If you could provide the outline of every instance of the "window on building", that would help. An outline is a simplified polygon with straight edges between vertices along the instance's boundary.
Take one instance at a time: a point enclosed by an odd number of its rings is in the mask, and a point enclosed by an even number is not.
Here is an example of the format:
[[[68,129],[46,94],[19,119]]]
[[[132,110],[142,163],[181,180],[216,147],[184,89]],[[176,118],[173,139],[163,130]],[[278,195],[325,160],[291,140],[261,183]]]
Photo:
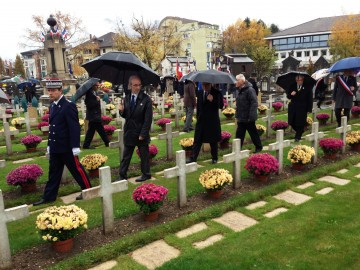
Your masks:
[[[279,40],[280,44],[287,44],[287,39],[281,39]]]
[[[304,55],[305,57],[309,57],[310,55],[310,51],[304,51]]]
[[[278,45],[279,44],[279,40],[277,39],[275,40],[273,40],[272,43],[274,45]]]
[[[287,43],[290,44],[294,44],[295,42],[295,38],[291,37],[293,38],[288,38]]]
[[[321,55],[326,56],[327,54],[327,50],[321,50]]]
[[[328,41],[329,37],[329,35],[320,35],[319,37],[320,41]]]
[[[320,41],[320,36],[316,35],[318,36],[313,36],[313,40],[311,41],[315,42]]]
[[[319,55],[319,51],[317,50],[313,50],[312,53],[313,56],[318,56]]]
[[[307,37],[303,37],[303,41],[304,43],[307,42],[311,42],[311,36],[305,36]]]
[[[295,43],[301,43],[301,37],[296,37],[295,39]]]
[[[300,51],[296,52],[296,57],[302,57],[302,53],[303,52]]]
[[[282,59],[286,58],[286,53],[284,52],[285,53],[281,53],[280,55]]]
[[[84,54],[91,54],[92,53],[90,49],[85,49],[84,52]]]

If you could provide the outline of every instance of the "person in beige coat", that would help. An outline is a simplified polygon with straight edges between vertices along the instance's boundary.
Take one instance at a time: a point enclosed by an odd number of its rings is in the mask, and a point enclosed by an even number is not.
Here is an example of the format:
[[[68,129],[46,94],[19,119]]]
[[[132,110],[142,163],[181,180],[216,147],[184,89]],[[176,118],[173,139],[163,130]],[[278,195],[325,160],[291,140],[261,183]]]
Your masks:
[[[185,132],[189,132],[193,130],[194,129],[192,125],[194,109],[196,105],[196,95],[195,91],[196,88],[195,83],[189,80],[185,80],[184,93],[184,98],[183,100],[186,114],[186,118],[184,127],[183,131]]]

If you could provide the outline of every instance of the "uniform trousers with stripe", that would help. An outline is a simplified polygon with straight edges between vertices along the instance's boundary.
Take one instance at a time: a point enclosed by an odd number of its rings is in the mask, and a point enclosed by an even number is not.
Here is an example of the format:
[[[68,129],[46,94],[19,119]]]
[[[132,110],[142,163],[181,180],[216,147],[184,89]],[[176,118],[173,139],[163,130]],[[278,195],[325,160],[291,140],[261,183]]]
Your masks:
[[[46,201],[52,201],[56,200],[58,193],[59,188],[61,181],[64,166],[66,166],[70,172],[81,188],[82,190],[90,188],[91,186],[88,175],[86,173],[83,167],[79,161],[78,156],[74,156],[72,152],[68,152],[64,153],[50,153],[49,170],[49,179],[46,185],[43,198]]]

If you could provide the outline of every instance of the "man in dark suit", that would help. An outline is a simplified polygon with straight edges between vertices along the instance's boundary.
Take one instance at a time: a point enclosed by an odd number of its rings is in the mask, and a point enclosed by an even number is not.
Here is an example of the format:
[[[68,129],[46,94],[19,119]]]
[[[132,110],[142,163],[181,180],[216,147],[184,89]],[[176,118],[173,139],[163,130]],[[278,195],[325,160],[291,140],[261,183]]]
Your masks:
[[[150,97],[141,90],[141,78],[135,75],[129,78],[129,89],[131,89],[131,93],[127,94],[124,100],[124,104],[120,104],[118,109],[121,115],[126,121],[124,127],[124,151],[119,170],[120,180],[127,179],[127,173],[134,150],[137,145],[140,153],[142,176],[136,179],[136,182],[142,182],[152,178],[151,177],[149,159],[150,128],[151,126],[153,114],[152,107],[152,103]]]
[[[88,176],[79,161],[78,156],[80,152],[80,127],[77,108],[75,104],[67,100],[62,93],[62,81],[58,79],[51,79],[46,82],[46,88],[49,94],[50,100],[53,101],[50,106],[49,129],[48,144],[47,151],[50,157],[49,162],[49,179],[45,187],[43,198],[39,201],[34,203],[33,205],[39,205],[41,204],[55,201],[57,196],[63,171],[65,165],[80,186],[82,190],[90,188],[91,186]],[[82,195],[79,195],[76,199],[82,199]]]
[[[296,142],[300,141],[306,124],[307,114],[312,112],[313,100],[313,93],[312,91],[313,85],[308,85],[304,84],[304,76],[298,74],[295,79],[296,82],[288,89],[286,90],[287,94],[287,98],[291,100],[290,101],[288,107],[288,122],[296,133],[294,138]]]
[[[195,128],[194,140],[192,156],[190,162],[196,162],[198,156],[203,143],[209,143],[211,148],[212,163],[216,164],[218,160],[218,143],[221,139],[221,128],[219,114],[219,109],[223,109],[223,97],[221,93],[218,89],[213,88],[211,84],[206,82],[202,82],[202,90],[197,91],[197,122]]]
[[[349,122],[350,116],[350,111],[352,107],[354,95],[356,96],[356,92],[358,87],[357,84],[356,79],[353,75],[353,70],[345,70],[343,75],[336,77],[332,99],[335,104],[335,114],[337,122],[338,127],[342,126],[341,125],[341,111],[344,110],[344,116],[346,116]]]
[[[86,110],[86,118],[89,122],[89,126],[84,140],[83,147],[85,149],[94,148],[90,146],[96,130],[107,147],[109,146],[109,140],[102,123],[101,116],[100,98],[97,94],[100,85],[97,81],[92,87],[86,94],[85,100]]]

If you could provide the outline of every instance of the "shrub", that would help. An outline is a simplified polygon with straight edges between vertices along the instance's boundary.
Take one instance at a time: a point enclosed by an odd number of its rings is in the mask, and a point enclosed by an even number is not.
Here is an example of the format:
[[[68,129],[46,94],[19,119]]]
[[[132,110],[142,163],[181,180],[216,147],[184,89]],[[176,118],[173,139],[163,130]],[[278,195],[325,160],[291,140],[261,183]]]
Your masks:
[[[39,136],[30,134],[26,136],[21,139],[21,143],[25,145],[27,147],[28,147],[32,148],[37,146],[42,140],[43,139]]]
[[[139,205],[140,205],[140,210],[147,214],[151,212],[153,212],[159,209],[165,199],[167,194],[168,194],[168,189],[162,186],[159,186],[152,183],[148,183],[150,184],[143,184],[137,187],[133,192],[132,197],[135,203]]]
[[[25,164],[9,172],[6,177],[7,183],[10,185],[15,185],[13,186],[29,183],[36,182],[39,177],[43,174],[43,170],[42,169],[39,165],[35,164]]]
[[[267,153],[263,153],[259,154],[254,154],[249,157],[246,162],[245,169],[247,169],[251,174],[258,175],[268,175],[272,173],[277,173],[279,168],[279,163],[277,159],[271,155]]]
[[[343,146],[344,145],[342,140],[341,139],[333,138],[324,138],[326,139],[321,139],[319,142],[319,146],[322,148],[323,152],[329,154],[336,153],[340,152],[340,151]]]

